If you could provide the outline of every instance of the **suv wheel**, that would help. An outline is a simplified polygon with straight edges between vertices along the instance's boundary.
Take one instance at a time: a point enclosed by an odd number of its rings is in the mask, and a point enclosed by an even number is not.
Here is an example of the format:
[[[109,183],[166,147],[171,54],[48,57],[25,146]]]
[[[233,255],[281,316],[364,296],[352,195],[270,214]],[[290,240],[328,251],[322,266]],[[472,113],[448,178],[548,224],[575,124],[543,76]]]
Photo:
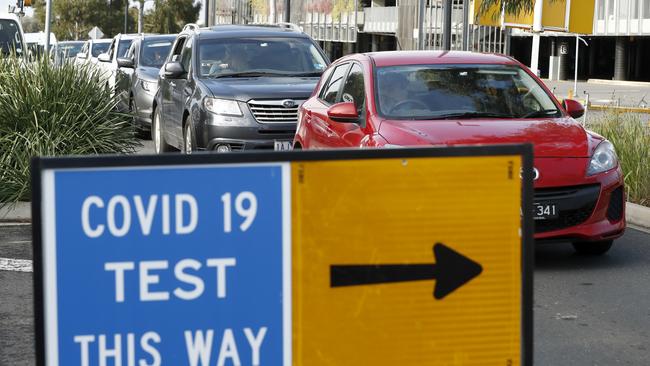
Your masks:
[[[172,151],[173,150],[171,146],[167,144],[166,140],[165,140],[160,119],[160,109],[156,108],[153,113],[153,117],[151,133],[154,146],[155,153],[159,154]]]
[[[184,137],[183,152],[186,154],[190,154],[197,150],[196,145],[196,139],[194,135],[193,129],[190,121],[186,118],[184,130]]]
[[[574,242],[573,246],[577,253],[585,255],[589,255],[594,256],[601,255],[607,252],[611,248],[613,244],[613,240],[605,240],[607,241],[589,242]]]

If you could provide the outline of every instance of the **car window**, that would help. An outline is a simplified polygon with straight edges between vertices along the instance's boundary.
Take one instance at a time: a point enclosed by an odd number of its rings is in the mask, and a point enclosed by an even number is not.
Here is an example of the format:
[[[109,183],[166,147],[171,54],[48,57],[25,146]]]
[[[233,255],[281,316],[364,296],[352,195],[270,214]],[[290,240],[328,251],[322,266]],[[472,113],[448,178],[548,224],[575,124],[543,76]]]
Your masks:
[[[87,42],[86,41],[83,45],[82,49],[81,49],[80,53],[83,53],[87,55],[89,46],[89,43]]]
[[[327,66],[327,62],[318,49],[310,39],[299,37],[266,37],[203,39],[197,43],[201,77],[221,77],[225,75],[233,75],[239,73],[264,73],[271,76],[277,76],[294,75],[319,77]]]
[[[561,116],[560,112],[547,92],[525,71],[517,65],[498,65],[486,64],[480,65],[446,64],[444,65],[413,65],[378,67],[376,73],[376,100],[381,114],[385,117],[419,119],[449,118],[455,116],[468,117],[536,118]]]
[[[117,57],[125,57],[131,45],[133,40],[126,40],[122,39],[124,40],[120,40],[117,49]]]
[[[183,37],[177,39],[172,52],[170,56],[170,61],[174,62],[179,61],[180,63],[180,56],[186,39],[187,38]]]
[[[357,112],[361,113],[365,106],[365,94],[363,70],[360,65],[355,63],[351,67],[343,87],[341,97],[336,102],[353,102],[357,108]]]
[[[126,58],[134,61],[134,62],[136,61],[135,56],[135,50],[137,43],[138,42],[132,42],[131,46],[129,48],[124,56],[124,58]]]
[[[185,71],[189,72],[191,67],[192,51],[192,39],[187,39],[184,45],[184,47],[181,56],[181,62],[183,66]]]
[[[113,59],[113,56],[115,52],[115,45],[117,41],[114,38],[113,40],[110,44],[108,51],[106,52],[109,56],[110,59]]]
[[[101,53],[105,53],[108,49],[111,44],[109,43],[93,43],[92,48],[92,57],[98,57]]]
[[[59,44],[57,47],[57,51],[59,55],[59,57],[64,58],[71,58],[75,57],[78,53],[82,52],[82,44],[78,43],[69,43],[67,44]]]
[[[336,103],[338,95],[343,79],[348,68],[350,64],[343,64],[337,66],[334,70],[326,88],[324,88],[323,92],[320,97],[324,102],[331,104]]]
[[[15,21],[11,20],[3,19],[0,22],[0,55],[7,55],[14,51],[17,53],[22,53],[23,49],[23,44],[18,25]]]
[[[143,66],[161,68],[164,63],[167,56],[170,52],[173,40],[157,39],[150,40],[146,40],[142,43],[140,53],[140,64]]]

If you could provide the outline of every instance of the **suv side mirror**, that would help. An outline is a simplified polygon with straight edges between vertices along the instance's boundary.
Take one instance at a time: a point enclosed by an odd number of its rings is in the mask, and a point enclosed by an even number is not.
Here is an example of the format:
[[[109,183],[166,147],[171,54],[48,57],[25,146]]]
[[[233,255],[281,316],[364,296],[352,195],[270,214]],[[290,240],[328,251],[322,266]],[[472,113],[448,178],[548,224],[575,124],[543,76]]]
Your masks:
[[[86,53],[80,52],[81,53],[77,53],[76,57],[80,59],[87,59],[87,57]]]
[[[355,104],[352,102],[342,102],[333,105],[327,110],[327,114],[329,118],[333,121],[343,123],[354,123],[358,122],[359,116]]]
[[[126,68],[130,68],[133,69],[135,65],[133,60],[129,58],[118,58],[117,61],[118,67]]]
[[[575,119],[582,117],[584,114],[584,108],[580,102],[573,100],[569,99],[565,99],[564,101],[563,99],[563,106],[566,111],[572,118],[577,118]]]
[[[164,73],[165,77],[172,79],[176,79],[181,78],[186,74],[186,72],[182,64],[179,62],[173,61],[175,62],[170,62],[165,64],[164,69]]]
[[[111,61],[109,55],[107,53],[103,53],[98,56],[98,60],[101,62],[109,62]]]

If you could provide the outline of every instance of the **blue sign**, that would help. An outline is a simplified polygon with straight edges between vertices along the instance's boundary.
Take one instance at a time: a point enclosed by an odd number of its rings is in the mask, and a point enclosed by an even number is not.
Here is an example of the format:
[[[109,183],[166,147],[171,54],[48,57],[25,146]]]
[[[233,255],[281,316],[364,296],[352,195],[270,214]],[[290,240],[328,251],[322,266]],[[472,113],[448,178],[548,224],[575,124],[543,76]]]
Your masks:
[[[291,361],[290,217],[289,163],[260,164],[74,169],[45,170],[42,174],[43,266],[46,354],[46,365],[72,366],[235,365],[288,365]]]

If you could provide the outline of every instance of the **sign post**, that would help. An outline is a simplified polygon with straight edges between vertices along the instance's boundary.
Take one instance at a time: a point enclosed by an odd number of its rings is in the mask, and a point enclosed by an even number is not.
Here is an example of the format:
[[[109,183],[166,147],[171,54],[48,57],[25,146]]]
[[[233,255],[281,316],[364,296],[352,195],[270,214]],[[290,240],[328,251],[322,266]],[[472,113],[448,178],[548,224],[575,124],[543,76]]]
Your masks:
[[[33,197],[37,362],[38,366],[145,365],[316,365],[345,364],[408,365],[456,363],[532,365],[532,152],[529,146],[436,148],[223,155],[35,159],[33,165]]]

